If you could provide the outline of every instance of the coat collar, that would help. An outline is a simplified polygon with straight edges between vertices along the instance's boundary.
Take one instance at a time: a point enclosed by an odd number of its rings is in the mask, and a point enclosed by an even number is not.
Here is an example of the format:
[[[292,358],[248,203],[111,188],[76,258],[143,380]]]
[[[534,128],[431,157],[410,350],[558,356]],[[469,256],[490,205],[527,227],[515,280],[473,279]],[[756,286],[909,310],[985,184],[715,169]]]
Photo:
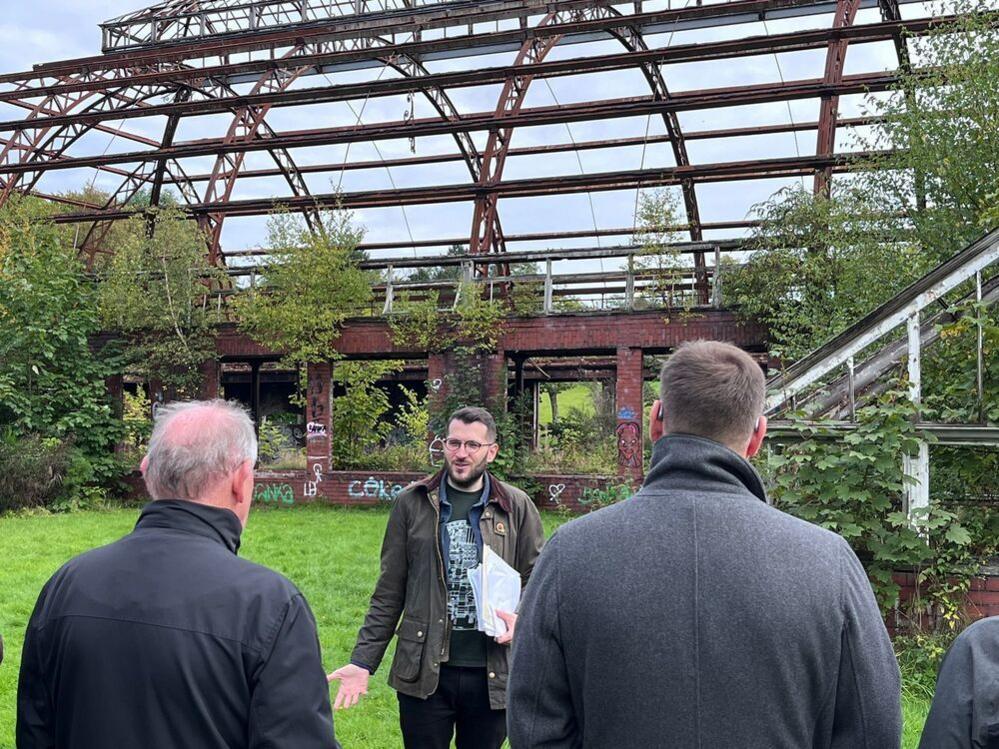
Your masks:
[[[642,486],[648,487],[668,480],[669,488],[682,488],[703,489],[713,484],[746,490],[763,502],[769,503],[761,477],[747,460],[722,444],[706,438],[685,434],[671,434],[660,438],[653,447],[650,469]]]
[[[487,474],[489,482],[490,494],[487,502],[492,503],[497,503],[505,512],[510,513],[511,509],[510,499],[508,494],[500,482],[491,474]],[[415,483],[415,486],[421,487],[426,491],[428,496],[433,501],[437,501],[431,497],[439,490],[441,482],[444,478],[446,469],[442,469],[435,473]]]
[[[163,528],[196,534],[217,541],[234,553],[239,549],[242,526],[235,513],[228,509],[202,504],[194,501],[166,499],[153,501],[144,507],[134,529]]]

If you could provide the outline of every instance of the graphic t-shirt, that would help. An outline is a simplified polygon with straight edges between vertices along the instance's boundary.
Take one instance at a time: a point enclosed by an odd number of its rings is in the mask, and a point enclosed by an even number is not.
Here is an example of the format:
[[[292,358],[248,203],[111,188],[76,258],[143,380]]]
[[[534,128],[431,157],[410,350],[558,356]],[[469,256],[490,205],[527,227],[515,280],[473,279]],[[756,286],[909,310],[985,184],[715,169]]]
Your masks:
[[[469,519],[469,511],[481,499],[481,492],[469,493],[447,486],[447,499],[452,509],[450,520],[445,526],[449,541],[449,551],[446,566],[448,586],[448,613],[451,621],[450,654],[448,665],[457,666],[486,667],[486,635],[478,630],[473,592],[466,571],[480,563],[480,553],[475,541]]]

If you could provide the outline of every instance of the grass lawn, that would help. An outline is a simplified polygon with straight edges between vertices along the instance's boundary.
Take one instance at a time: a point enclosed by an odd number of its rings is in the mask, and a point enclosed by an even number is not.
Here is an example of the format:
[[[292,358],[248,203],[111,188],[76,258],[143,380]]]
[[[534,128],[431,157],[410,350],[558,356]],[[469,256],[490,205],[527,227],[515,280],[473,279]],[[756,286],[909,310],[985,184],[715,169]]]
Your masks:
[[[302,508],[289,509],[256,508],[243,539],[241,555],[278,570],[294,581],[307,596],[318,622],[325,666],[330,670],[346,663],[377,576],[379,548],[387,514],[386,509]],[[3,556],[0,571],[0,631],[4,635],[7,653],[0,669],[0,749],[13,749],[16,685],[24,629],[41,586],[62,563],[79,552],[111,541],[130,531],[139,512],[134,509],[64,515],[0,517]],[[383,667],[372,679],[369,693],[356,708],[336,714],[337,735],[347,749],[388,749],[401,746],[395,695],[385,682],[391,649]],[[926,695],[906,694],[903,703],[906,727],[904,749],[915,749],[929,704]],[[561,522],[557,515],[545,514],[545,524],[548,534]]]
[[[588,414],[594,413],[595,408],[590,387],[586,384],[579,384],[558,393],[559,414],[563,416],[572,410],[576,409]],[[546,425],[552,422],[552,411],[550,399],[546,393],[542,392],[538,416],[540,423]]]

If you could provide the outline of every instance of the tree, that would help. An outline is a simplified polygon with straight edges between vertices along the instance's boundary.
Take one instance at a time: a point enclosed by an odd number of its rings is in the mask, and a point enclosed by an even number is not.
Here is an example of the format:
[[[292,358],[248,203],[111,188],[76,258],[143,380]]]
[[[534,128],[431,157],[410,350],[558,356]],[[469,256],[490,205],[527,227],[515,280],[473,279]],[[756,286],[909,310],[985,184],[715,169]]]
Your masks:
[[[100,302],[101,322],[106,328],[126,335],[130,339],[126,348],[129,371],[146,380],[155,380],[179,395],[195,396],[202,381],[201,366],[216,357],[213,326],[221,319],[217,306],[210,298],[210,291],[221,289],[226,282],[225,274],[207,262],[205,237],[198,226],[174,208],[154,212],[151,222],[144,216],[130,219],[124,230],[118,234],[113,256],[100,269]]]
[[[262,345],[282,352],[284,364],[293,366],[312,361],[332,361],[337,357],[331,346],[345,320],[364,311],[371,300],[374,275],[360,269],[358,248],[363,232],[351,224],[351,214],[341,211],[324,211],[319,226],[312,231],[301,217],[286,213],[275,213],[268,223],[270,262],[256,286],[239,294],[234,303],[240,328]]]
[[[51,208],[32,198],[14,198],[0,210],[0,345],[0,430],[17,439],[28,440],[35,436],[53,440],[52,447],[67,446],[71,448],[70,460],[78,485],[111,478],[115,471],[111,448],[120,436],[120,423],[113,415],[104,380],[112,371],[113,364],[91,349],[89,338],[99,331],[96,292],[63,232],[46,220],[51,214]]]
[[[647,303],[668,308],[689,307],[692,298],[690,292],[684,288],[690,281],[690,267],[686,264],[680,251],[674,246],[680,235],[672,228],[678,224],[679,207],[676,195],[665,189],[641,193],[636,220],[636,230],[633,241],[641,248],[633,263],[635,272],[646,272],[651,274],[651,282],[644,287],[642,296]]]
[[[920,275],[926,263],[912,243],[907,230],[873,204],[866,193],[846,188],[831,199],[794,187],[779,191],[769,201],[754,208],[760,223],[750,239],[751,254],[747,265],[727,271],[723,290],[726,302],[740,308],[743,314],[767,324],[773,353],[787,361],[794,361],[905,287]]]

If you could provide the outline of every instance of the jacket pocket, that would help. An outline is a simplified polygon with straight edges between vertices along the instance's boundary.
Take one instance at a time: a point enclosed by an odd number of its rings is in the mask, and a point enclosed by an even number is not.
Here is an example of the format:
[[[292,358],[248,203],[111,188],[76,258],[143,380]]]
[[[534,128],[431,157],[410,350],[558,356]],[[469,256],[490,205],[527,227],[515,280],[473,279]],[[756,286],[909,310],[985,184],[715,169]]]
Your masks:
[[[405,615],[396,632],[398,640],[392,668],[397,678],[403,681],[414,681],[419,677],[427,633],[427,624],[419,620]]]

